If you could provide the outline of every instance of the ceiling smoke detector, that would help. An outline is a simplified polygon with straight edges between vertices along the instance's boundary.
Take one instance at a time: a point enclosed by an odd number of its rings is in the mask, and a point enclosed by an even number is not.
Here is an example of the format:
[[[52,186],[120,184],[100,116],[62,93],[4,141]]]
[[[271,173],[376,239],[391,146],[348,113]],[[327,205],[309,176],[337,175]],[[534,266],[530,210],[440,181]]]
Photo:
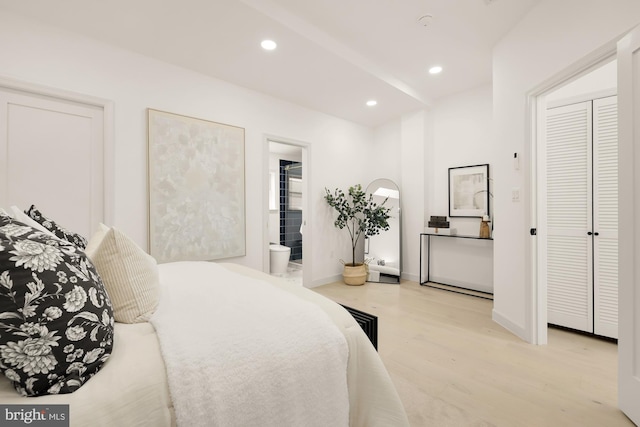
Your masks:
[[[426,27],[430,26],[433,20],[433,15],[428,14],[420,17],[419,17],[417,21],[419,25]]]
[[[484,3],[488,6],[498,1],[496,0],[484,0]]]

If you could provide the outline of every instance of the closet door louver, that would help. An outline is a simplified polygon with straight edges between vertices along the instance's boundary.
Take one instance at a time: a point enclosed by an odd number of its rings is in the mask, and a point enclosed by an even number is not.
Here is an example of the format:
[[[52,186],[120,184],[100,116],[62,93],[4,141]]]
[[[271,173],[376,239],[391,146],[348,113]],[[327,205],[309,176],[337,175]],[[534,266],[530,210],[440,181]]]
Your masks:
[[[591,128],[592,114],[591,101],[547,110],[547,143],[546,152],[547,176],[547,258],[548,322],[584,331],[593,332],[593,252],[592,237],[588,235],[592,225],[592,172]]]
[[[618,152],[617,117],[617,96],[593,100],[594,202],[594,232],[598,233],[594,238],[594,334],[616,338],[618,334]]]

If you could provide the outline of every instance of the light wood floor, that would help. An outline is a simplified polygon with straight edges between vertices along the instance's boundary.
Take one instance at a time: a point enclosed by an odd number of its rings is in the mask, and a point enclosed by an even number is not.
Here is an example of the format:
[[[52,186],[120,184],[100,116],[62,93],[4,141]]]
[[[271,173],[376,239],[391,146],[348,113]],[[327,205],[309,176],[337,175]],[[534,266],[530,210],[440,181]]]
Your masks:
[[[509,426],[602,426],[634,426],[617,408],[617,346],[613,343],[556,329],[549,329],[549,344],[545,346],[530,345],[511,334],[491,320],[492,301],[421,286],[414,282],[404,281],[399,285],[368,283],[363,286],[347,286],[340,282],[313,288],[317,292],[338,302],[378,316],[378,349],[403,402],[412,426]]]

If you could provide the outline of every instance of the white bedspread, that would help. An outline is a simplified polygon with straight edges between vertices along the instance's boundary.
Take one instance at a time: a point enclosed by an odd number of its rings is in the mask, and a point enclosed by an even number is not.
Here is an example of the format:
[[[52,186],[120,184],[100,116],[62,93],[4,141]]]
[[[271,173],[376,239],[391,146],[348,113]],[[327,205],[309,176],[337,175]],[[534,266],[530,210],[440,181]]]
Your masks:
[[[178,426],[347,426],[349,422],[349,398],[347,386],[347,363],[349,356],[345,337],[324,311],[314,305],[268,283],[240,275],[214,263],[182,262],[160,265],[161,289],[161,303],[151,322],[156,328],[167,370],[169,386]]]

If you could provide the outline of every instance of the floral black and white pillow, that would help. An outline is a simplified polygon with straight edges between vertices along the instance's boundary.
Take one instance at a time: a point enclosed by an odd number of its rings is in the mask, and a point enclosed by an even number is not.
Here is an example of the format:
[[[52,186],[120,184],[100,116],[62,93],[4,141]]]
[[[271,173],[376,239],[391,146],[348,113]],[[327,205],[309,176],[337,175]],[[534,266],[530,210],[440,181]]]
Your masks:
[[[0,213],[0,369],[21,395],[30,396],[70,393],[78,389],[101,368],[111,353],[113,342],[114,321],[112,307],[100,278],[88,257],[73,244],[49,236],[7,216]]]
[[[67,241],[84,250],[88,243],[86,238],[79,234],[70,231],[62,227],[51,219],[45,216],[37,209],[35,205],[33,205],[25,211],[28,216],[58,237],[59,238]]]

